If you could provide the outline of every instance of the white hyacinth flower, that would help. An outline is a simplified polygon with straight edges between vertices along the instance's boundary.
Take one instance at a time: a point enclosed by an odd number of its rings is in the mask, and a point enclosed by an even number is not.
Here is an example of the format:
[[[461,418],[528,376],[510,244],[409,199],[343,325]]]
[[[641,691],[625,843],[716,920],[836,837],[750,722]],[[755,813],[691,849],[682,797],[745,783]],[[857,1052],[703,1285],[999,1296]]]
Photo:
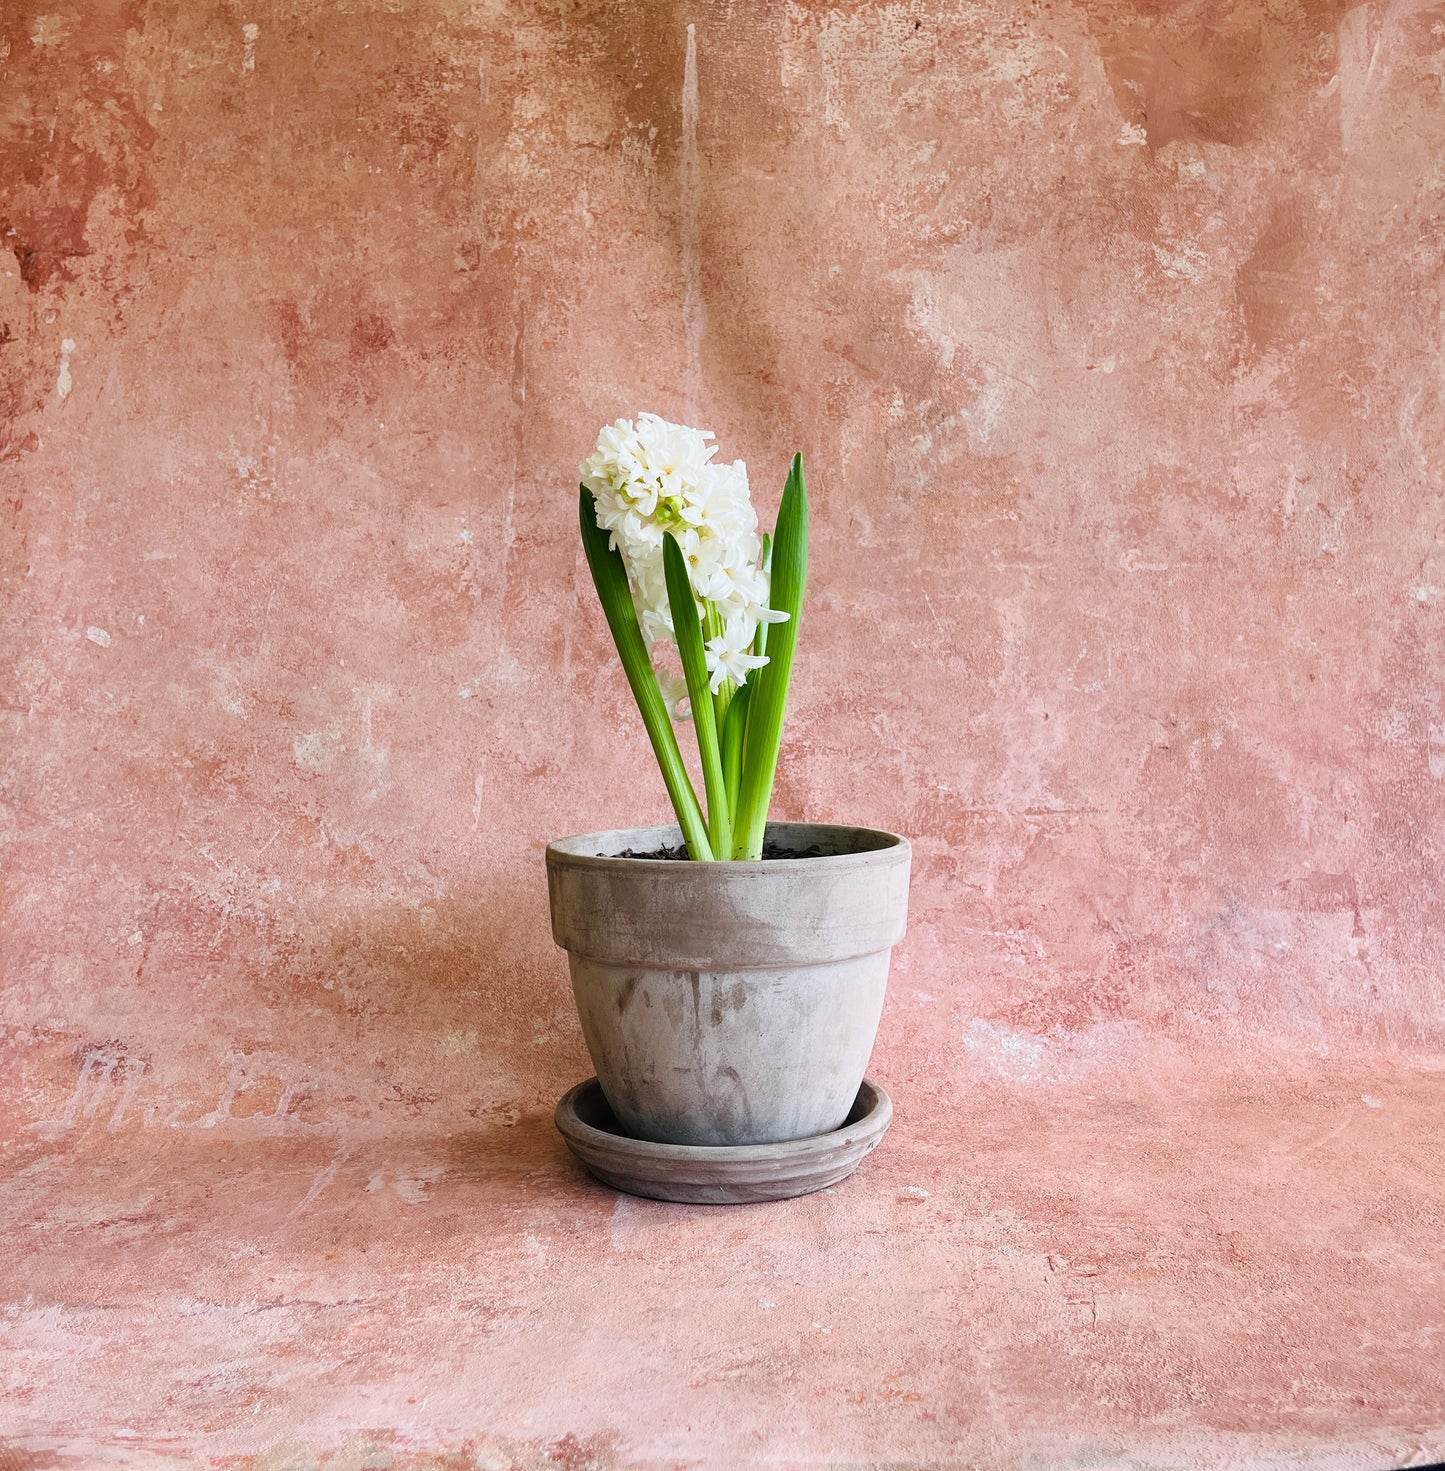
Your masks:
[[[657,675],[660,690],[670,717],[675,721],[682,722],[690,721],[692,717],[685,677],[659,671]]]
[[[664,537],[670,532],[678,538],[701,615],[725,630],[707,643],[711,688],[716,695],[725,680],[743,686],[749,672],[768,663],[766,657],[751,652],[758,624],[785,621],[788,615],[767,608],[769,577],[760,564],[762,545],[744,463],[716,464],[712,433],[670,423],[645,412],[634,421],[620,419],[602,429],[593,452],[581,466],[581,480],[595,499],[597,522],[620,553],[631,585],[639,623],[648,650],[674,636],[663,565]],[[670,698],[669,707],[675,712],[679,700]]]
[[[707,667],[710,674],[710,688],[715,695],[725,679],[740,685],[744,684],[750,671],[763,666],[768,662],[766,656],[755,655],[751,651],[755,625],[750,625],[745,617],[737,615],[729,619],[722,634],[707,641],[705,646]]]

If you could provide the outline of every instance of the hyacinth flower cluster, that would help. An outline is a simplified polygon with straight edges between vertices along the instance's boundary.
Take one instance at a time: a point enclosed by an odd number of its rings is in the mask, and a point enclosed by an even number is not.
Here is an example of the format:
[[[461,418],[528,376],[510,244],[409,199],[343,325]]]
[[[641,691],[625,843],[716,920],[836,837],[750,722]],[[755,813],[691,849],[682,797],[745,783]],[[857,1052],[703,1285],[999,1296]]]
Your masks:
[[[584,548],[602,606],[692,859],[701,860],[761,858],[806,576],[808,512],[801,456],[793,457],[774,536],[760,535],[743,462],[716,464],[712,434],[643,414],[605,426],[581,468],[580,521]],[[673,722],[688,718],[694,726],[704,782],[705,813],[683,762]],[[683,668],[680,679],[658,668],[659,645],[673,645]]]

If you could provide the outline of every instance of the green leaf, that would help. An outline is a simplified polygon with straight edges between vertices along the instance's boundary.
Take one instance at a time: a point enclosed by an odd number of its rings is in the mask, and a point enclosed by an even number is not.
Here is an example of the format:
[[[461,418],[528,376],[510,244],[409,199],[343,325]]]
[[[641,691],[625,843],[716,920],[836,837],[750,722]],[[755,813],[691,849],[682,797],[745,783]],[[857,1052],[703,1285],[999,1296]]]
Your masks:
[[[579,511],[582,541],[600,601],[690,853],[693,859],[710,860],[714,857],[699,803],[689,779],[638,623],[621,554],[611,546],[609,533],[598,526],[594,498],[584,485],[580,489]]]
[[[770,606],[788,614],[788,620],[771,626],[766,643],[769,664],[752,674],[746,687],[752,689],[747,716],[738,800],[734,815],[733,858],[752,859],[760,858],[775,774],[807,576],[808,506],[801,454],[794,457],[780,507],[772,551]]]
[[[730,854],[732,843],[731,809],[728,800],[719,745],[717,721],[710,689],[701,624],[684,554],[675,536],[668,532],[663,538],[663,561],[675,642],[683,666],[702,765],[708,808],[710,842],[715,855],[724,858]]]

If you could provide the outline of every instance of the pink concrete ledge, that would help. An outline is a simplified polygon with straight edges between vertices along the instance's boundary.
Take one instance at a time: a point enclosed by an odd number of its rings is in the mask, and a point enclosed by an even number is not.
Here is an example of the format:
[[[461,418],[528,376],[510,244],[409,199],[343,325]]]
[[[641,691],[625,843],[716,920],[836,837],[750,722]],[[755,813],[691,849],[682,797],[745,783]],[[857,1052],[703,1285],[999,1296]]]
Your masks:
[[[1445,1156],[1440,1073],[1378,1066],[1327,1066],[1305,1081],[1218,1074],[1127,1092],[978,1088],[953,1118],[906,1080],[892,1080],[899,1115],[888,1141],[844,1186],[805,1199],[757,1207],[670,1207],[612,1193],[580,1172],[541,1105],[459,1132],[256,1133],[249,1120],[200,1131],[108,1131],[101,1118],[66,1135],[11,1143],[0,1250],[12,1300],[0,1322],[0,1467],[49,1467],[472,1468],[830,1467],[1380,1471],[1445,1457]]]

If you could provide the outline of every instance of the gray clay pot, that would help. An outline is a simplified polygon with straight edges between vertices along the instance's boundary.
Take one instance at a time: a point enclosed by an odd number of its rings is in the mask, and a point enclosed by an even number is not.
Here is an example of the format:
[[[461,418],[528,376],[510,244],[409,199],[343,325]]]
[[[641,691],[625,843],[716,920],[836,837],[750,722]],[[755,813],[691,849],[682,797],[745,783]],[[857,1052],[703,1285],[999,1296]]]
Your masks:
[[[613,831],[563,839],[548,846],[546,854],[554,940],[567,951],[581,1026],[604,1093],[622,1129],[640,1139],[691,1145],[763,1144],[810,1137],[840,1128],[859,1093],[879,1025],[892,946],[904,935],[911,852],[906,839],[881,831],[829,825],[769,824],[767,838],[790,852],[820,846],[825,856],[715,863],[618,857],[625,850],[645,852],[682,842],[677,826]]]

